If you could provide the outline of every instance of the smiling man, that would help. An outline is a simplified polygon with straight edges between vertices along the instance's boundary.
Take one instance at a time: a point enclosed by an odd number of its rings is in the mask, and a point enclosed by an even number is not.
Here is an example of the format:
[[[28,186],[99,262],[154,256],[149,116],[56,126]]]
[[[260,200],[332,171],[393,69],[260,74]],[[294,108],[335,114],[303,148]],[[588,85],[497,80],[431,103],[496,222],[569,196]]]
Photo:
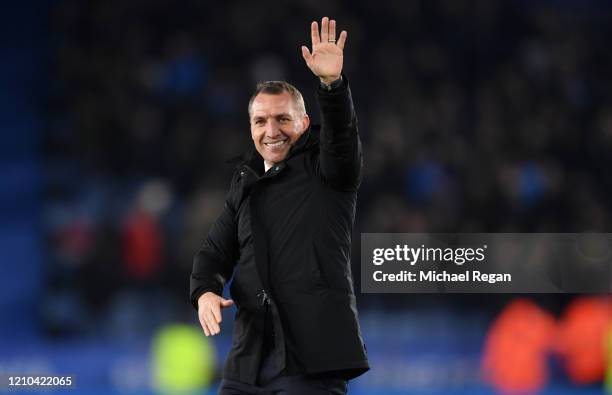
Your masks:
[[[306,112],[302,96],[298,90],[289,83],[282,81],[270,81],[259,84],[249,103],[249,114],[251,122],[251,133],[256,149],[263,158],[266,172],[275,163],[283,161],[291,148],[308,128],[310,124],[310,120]]]
[[[346,394],[348,381],[369,369],[358,321],[350,263],[351,235],[354,222],[357,191],[361,181],[362,156],[355,112],[347,78],[342,75],[343,49],[348,34],[343,30],[336,41],[336,21],[322,18],[320,32],[317,21],[311,24],[312,51],[302,46],[302,55],[308,67],[319,79],[318,99],[322,122],[321,128],[311,127],[302,96],[296,88],[284,81],[259,83],[249,103],[249,118],[255,150],[240,161],[232,179],[224,208],[195,257],[191,279],[191,302],[198,311],[199,320],[207,337],[221,332],[221,310],[235,303],[237,307],[233,335],[233,342],[225,367],[219,394]],[[223,288],[233,275],[230,301],[222,297]]]

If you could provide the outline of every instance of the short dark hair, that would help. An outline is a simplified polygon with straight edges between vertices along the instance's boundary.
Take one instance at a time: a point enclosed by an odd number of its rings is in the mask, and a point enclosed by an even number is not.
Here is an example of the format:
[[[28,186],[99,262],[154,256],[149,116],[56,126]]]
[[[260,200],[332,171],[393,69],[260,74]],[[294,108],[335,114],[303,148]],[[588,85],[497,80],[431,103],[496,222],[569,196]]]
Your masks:
[[[288,91],[297,109],[306,115],[305,105],[302,95],[296,87],[285,81],[265,81],[257,84],[256,88],[249,101],[248,107],[249,117],[251,114],[251,110],[252,104],[256,97],[261,93],[265,94],[278,95]]]

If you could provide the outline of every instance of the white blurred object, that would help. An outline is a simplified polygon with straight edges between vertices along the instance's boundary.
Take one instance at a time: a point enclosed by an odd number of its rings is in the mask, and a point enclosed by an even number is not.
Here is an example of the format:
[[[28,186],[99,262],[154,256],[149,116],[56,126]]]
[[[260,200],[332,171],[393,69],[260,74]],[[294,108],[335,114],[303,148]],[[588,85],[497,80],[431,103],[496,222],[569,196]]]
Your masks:
[[[158,179],[156,180],[152,180],[144,184],[141,188],[138,194],[137,201],[138,207],[151,214],[157,216],[163,214],[171,205],[174,198],[172,189],[166,181]]]

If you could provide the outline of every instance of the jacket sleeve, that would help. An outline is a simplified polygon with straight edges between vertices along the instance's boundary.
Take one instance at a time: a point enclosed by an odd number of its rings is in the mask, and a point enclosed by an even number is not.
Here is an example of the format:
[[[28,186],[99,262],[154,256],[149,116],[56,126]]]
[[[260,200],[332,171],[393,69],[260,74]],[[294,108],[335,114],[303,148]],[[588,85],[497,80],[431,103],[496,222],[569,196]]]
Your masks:
[[[235,211],[230,198],[233,192],[234,179],[226,200],[223,210],[212,226],[201,247],[194,257],[192,272],[190,278],[190,300],[195,309],[198,309],[197,301],[200,296],[206,292],[213,292],[221,297],[225,283],[230,279],[239,254],[239,249]]]
[[[361,182],[362,157],[361,142],[358,135],[357,120],[347,77],[343,75],[341,85],[329,91],[319,87],[317,95],[321,113],[320,152],[319,164],[321,174],[325,182],[338,189],[345,190],[356,190]]]

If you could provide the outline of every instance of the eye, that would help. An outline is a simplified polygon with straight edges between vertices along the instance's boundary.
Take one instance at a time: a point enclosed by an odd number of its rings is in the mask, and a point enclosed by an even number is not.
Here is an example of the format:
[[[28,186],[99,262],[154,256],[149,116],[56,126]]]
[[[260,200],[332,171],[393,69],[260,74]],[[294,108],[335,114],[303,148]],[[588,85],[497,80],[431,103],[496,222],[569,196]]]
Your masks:
[[[284,123],[289,122],[290,122],[291,119],[288,117],[282,117],[281,116],[280,121]]]
[[[255,125],[260,126],[264,125],[265,123],[263,119],[257,119],[254,121]]]

